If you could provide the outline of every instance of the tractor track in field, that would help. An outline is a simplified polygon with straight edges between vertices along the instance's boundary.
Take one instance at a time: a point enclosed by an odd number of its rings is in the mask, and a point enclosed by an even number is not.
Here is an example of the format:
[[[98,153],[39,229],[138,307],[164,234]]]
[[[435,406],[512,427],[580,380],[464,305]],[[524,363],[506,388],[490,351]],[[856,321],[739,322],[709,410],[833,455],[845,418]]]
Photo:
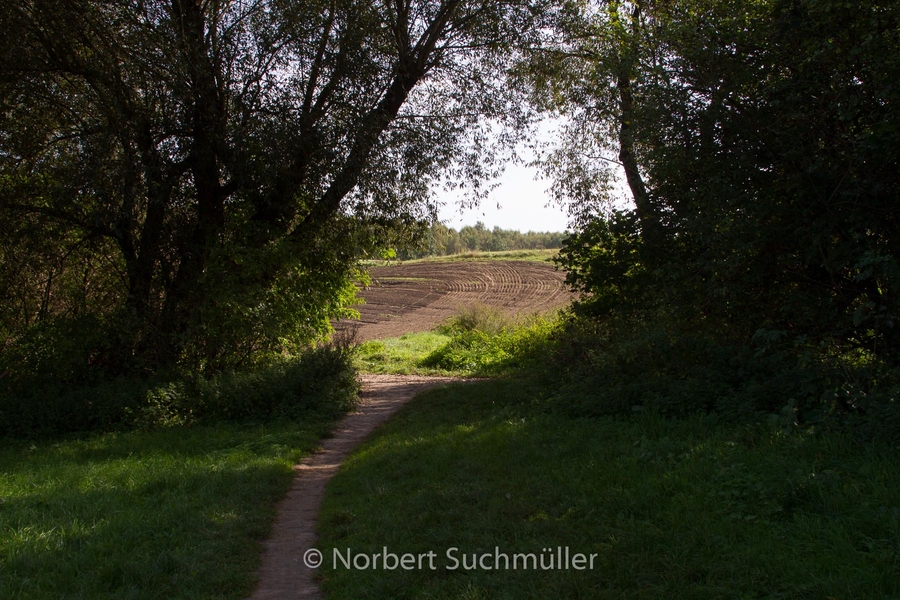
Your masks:
[[[457,262],[428,262],[401,264],[371,268],[372,284],[360,292],[366,303],[357,306],[360,313],[360,322],[342,321],[336,325],[337,330],[357,328],[356,341],[363,341],[392,337],[432,329],[463,307],[482,304],[495,307],[512,316],[547,312],[564,306],[574,298],[565,285],[564,275],[548,263],[533,261],[461,261]]]

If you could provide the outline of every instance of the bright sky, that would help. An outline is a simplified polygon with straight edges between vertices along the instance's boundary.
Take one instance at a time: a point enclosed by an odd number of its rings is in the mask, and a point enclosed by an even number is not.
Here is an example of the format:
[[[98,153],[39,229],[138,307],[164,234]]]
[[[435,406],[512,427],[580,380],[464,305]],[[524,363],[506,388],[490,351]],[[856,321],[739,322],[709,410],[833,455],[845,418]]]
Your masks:
[[[497,226],[503,229],[523,231],[556,232],[565,231],[568,220],[564,210],[554,205],[547,207],[548,199],[546,189],[552,184],[548,179],[535,179],[537,170],[526,166],[510,164],[500,180],[500,185],[492,191],[487,199],[476,209],[460,211],[457,193],[438,192],[439,199],[446,203],[440,212],[440,219],[448,226],[458,230],[465,225],[475,225],[477,221],[482,221],[489,229]]]

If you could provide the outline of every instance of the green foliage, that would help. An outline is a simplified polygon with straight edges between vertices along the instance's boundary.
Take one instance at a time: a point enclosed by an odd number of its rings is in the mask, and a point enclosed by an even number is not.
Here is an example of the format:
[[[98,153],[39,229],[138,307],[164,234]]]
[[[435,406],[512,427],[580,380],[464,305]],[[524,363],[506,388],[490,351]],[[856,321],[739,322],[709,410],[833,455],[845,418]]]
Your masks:
[[[419,361],[421,366],[480,377],[509,374],[530,364],[539,362],[546,349],[550,335],[554,328],[554,321],[549,318],[536,316],[518,323],[498,309],[482,305],[476,305],[462,309],[444,327],[444,331],[451,336],[450,341]]]
[[[800,370],[785,361],[785,356],[762,354],[749,349],[731,347],[700,332],[686,329],[669,329],[660,321],[646,323],[619,319],[599,323],[591,319],[574,319],[565,326],[548,362],[548,377],[556,389],[553,396],[556,407],[566,413],[580,416],[623,415],[648,411],[672,417],[711,412],[733,421],[759,421],[780,413],[790,402],[794,408],[818,405],[822,373]]]
[[[537,319],[489,333],[477,327],[447,326],[450,339],[415,364],[442,372],[479,376],[511,376],[531,380],[540,392],[543,409],[571,417],[620,417],[650,413],[673,418],[712,413],[724,421],[745,424],[776,423],[805,430],[838,431],[864,441],[896,443],[900,438],[900,371],[884,369],[864,356],[826,356],[812,348],[784,348],[777,332],[760,332],[749,346],[733,345],[727,332],[718,335],[661,313],[645,313],[639,318],[630,313],[607,313],[601,321],[584,306],[576,306],[575,311],[552,319]],[[807,358],[798,362],[798,354]]]
[[[576,4],[557,22],[566,38],[545,63],[530,66],[535,92],[545,91],[545,106],[569,113],[573,121],[546,167],[559,178],[558,190],[568,197],[581,227],[565,243],[558,262],[581,297],[579,313],[597,321],[575,336],[588,353],[575,369],[597,405],[580,407],[586,412],[614,412],[650,406],[669,414],[713,409],[729,416],[786,411],[803,421],[820,421],[826,415],[847,420],[895,412],[900,347],[896,317],[900,314],[900,229],[892,213],[898,201],[897,161],[900,156],[900,123],[893,107],[900,98],[900,12],[894,2],[875,2],[863,10],[841,1],[769,0],[747,4],[708,0],[697,2]],[[623,165],[634,201],[633,210],[613,211],[609,181],[616,163]]]
[[[608,219],[595,219],[585,224],[582,229],[566,238],[555,262],[566,274],[566,282],[571,288],[584,296],[584,304],[589,305],[594,312],[600,313],[624,306],[634,307],[646,294],[646,286],[651,285],[652,281],[641,259],[642,246],[638,222],[633,213],[617,211]]]
[[[355,265],[358,256],[363,250],[365,227],[349,220],[331,228],[334,238],[321,240],[311,252],[287,244],[276,250],[270,247],[259,249],[244,245],[223,248],[211,263],[203,285],[212,300],[195,304],[195,316],[183,333],[181,366],[194,367],[210,373],[253,366],[284,354],[299,353],[311,345],[326,342],[332,331],[331,320],[358,317],[358,313],[351,306],[360,301],[354,281],[365,281],[365,273]],[[258,283],[267,279],[267,272],[289,265],[278,279],[265,286]]]
[[[516,319],[505,314],[500,309],[482,304],[476,304],[461,308],[435,332],[422,332],[389,339],[368,341],[357,346],[356,365],[362,372],[481,377],[512,374],[526,366],[540,363],[551,345],[551,334],[557,329],[556,321],[549,317],[531,317],[524,319]]]
[[[348,460],[328,488],[320,519],[320,542],[325,557],[324,586],[330,596],[342,598],[396,598],[415,590],[420,596],[447,599],[482,598],[812,598],[844,597],[882,599],[900,594],[897,549],[900,526],[900,471],[894,447],[860,444],[850,435],[797,430],[776,422],[750,426],[733,424],[709,415],[676,420],[647,412],[628,418],[575,418],[543,411],[544,388],[533,380],[512,379],[447,386],[418,396]],[[467,555],[489,553],[536,553],[559,546],[598,556],[593,570],[447,569],[446,549],[454,548]],[[385,547],[394,552],[436,552],[435,570],[355,570],[332,564],[332,549],[375,554]]]
[[[415,0],[402,10],[351,0],[313,0],[248,7],[232,3],[143,1],[108,4],[91,0],[30,5],[0,0],[0,79],[0,352],[36,342],[33,326],[66,329],[66,321],[90,314],[110,335],[87,352],[106,378],[182,368],[210,373],[251,366],[276,355],[314,345],[330,332],[329,320],[348,315],[359,261],[409,238],[436,215],[428,189],[440,176],[452,183],[487,179],[528,122],[530,110],[504,81],[504,63],[539,36],[540,2],[506,0],[484,4],[450,1]],[[486,122],[499,125],[506,135],[495,144],[484,144]],[[25,364],[9,364],[16,377],[43,376]]]
[[[357,347],[355,355],[358,368],[364,372],[377,373],[407,374],[426,375],[433,374],[446,375],[451,373],[439,369],[423,366],[422,359],[448,343],[451,338],[447,335],[435,332],[420,332],[382,340],[373,340],[362,343]]]
[[[69,384],[85,379],[86,375],[99,375],[101,370],[91,371],[101,357],[103,346],[108,340],[108,332],[111,327],[90,313],[76,318],[58,318],[51,321],[36,323],[10,348],[0,356],[0,370],[4,375],[5,388],[10,391],[42,382],[53,381]]]
[[[500,309],[483,303],[476,302],[459,308],[454,316],[449,319],[440,329],[449,334],[477,331],[490,335],[496,335],[514,328],[516,320]]]
[[[285,358],[251,370],[225,372],[208,377],[197,375],[166,378],[160,375],[148,380],[121,377],[113,380],[75,387],[57,384],[53,379],[6,391],[0,396],[0,435],[22,437],[44,437],[79,432],[117,430],[138,428],[149,429],[218,421],[263,421],[281,418],[296,419],[313,412],[334,415],[346,411],[354,404],[358,388],[349,347],[323,346],[306,352],[295,358]]]
[[[420,362],[423,366],[479,375],[495,374],[496,370],[503,370],[511,357],[508,351],[509,336],[504,333],[493,335],[480,331],[464,331],[455,335],[450,342],[433,352]]]

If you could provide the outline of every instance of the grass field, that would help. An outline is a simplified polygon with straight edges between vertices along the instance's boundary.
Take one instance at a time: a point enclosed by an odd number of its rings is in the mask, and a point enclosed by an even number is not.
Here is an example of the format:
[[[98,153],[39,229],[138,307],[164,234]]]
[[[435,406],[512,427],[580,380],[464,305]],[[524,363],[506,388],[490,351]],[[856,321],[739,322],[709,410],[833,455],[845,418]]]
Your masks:
[[[745,427],[717,423],[712,416],[673,421],[645,414],[632,419],[574,419],[535,410],[540,391],[526,381],[500,380],[460,384],[421,395],[350,458],[330,486],[320,518],[321,547],[325,555],[325,585],[331,599],[393,598],[490,599],[557,598],[894,598],[900,593],[900,478],[896,450],[855,445],[849,438],[765,426]],[[558,546],[596,557],[593,570],[506,569],[500,557],[498,570],[457,568],[445,551],[457,547],[456,560],[473,555],[490,567],[497,552],[543,555]],[[385,548],[395,554],[436,552],[435,569],[403,570],[333,568],[333,553],[382,554]]]
[[[483,308],[460,312],[439,331],[363,343],[356,357],[357,367],[367,372],[499,376],[503,379],[467,381],[421,395],[350,457],[329,487],[319,521],[320,547],[324,552],[323,582],[330,599],[700,598],[883,599],[900,597],[900,463],[896,446],[865,444],[847,435],[796,428],[779,419],[756,425],[735,425],[702,415],[678,421],[636,411],[632,418],[575,418],[560,411],[550,375],[541,370],[549,342],[558,335],[554,320],[534,318],[519,324]],[[235,599],[249,596],[259,557],[259,541],[267,535],[275,505],[290,484],[293,464],[315,449],[338,415],[309,411],[298,421],[208,425],[93,435],[38,442],[8,441],[0,451],[0,598]],[[423,569],[348,569],[334,563],[334,552],[364,556],[436,553]],[[566,554],[586,557],[564,569],[539,568]],[[521,567],[508,569],[503,556],[522,559]]]
[[[90,599],[240,599],[249,595],[258,561],[259,541],[267,535],[276,501],[283,496],[293,476],[292,465],[316,448],[334,418],[310,416],[301,423],[238,424],[107,434],[54,442],[7,442],[0,451],[0,599],[32,600],[69,598]]]

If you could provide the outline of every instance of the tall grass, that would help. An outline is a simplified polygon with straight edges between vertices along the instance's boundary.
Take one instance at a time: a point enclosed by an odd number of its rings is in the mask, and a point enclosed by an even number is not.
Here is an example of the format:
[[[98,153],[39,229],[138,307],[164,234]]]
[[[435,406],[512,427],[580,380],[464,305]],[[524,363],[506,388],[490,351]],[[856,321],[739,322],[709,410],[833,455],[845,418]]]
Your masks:
[[[447,370],[423,365],[421,359],[447,344],[452,338],[448,335],[437,332],[423,332],[404,335],[398,338],[390,338],[382,340],[373,340],[362,343],[358,346],[356,354],[356,365],[362,371],[372,373],[386,373],[410,375],[446,375],[454,373]]]
[[[361,370],[378,373],[454,375],[472,377],[507,375],[530,364],[541,361],[557,323],[553,317],[530,316],[516,318],[508,315],[498,308],[482,304],[474,304],[461,308],[434,332],[410,334],[397,338],[365,342],[358,347],[357,365]]]
[[[478,331],[490,335],[496,335],[512,329],[518,324],[519,320],[496,307],[479,302],[475,302],[457,309],[456,313],[445,322],[440,329],[449,334],[472,331]]]

